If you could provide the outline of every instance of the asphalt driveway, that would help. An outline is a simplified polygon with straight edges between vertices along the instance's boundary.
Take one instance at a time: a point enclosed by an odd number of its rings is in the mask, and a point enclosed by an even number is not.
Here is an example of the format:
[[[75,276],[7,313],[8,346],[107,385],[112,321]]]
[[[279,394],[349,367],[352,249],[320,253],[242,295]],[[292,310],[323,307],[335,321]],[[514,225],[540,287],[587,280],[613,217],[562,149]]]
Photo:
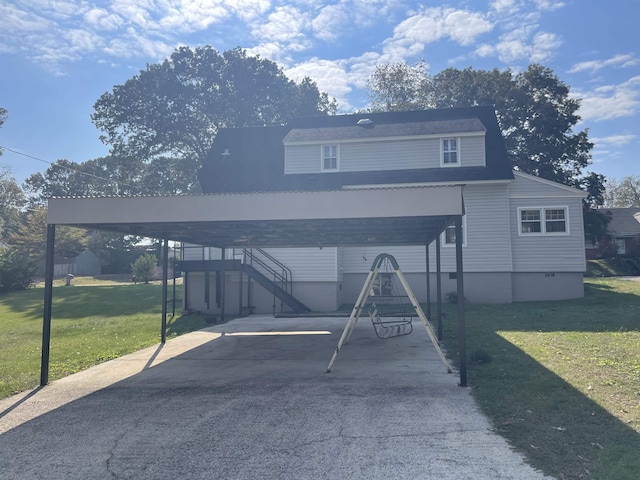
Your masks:
[[[164,346],[152,347],[55,382],[46,387],[0,401],[0,478],[17,479],[296,479],[547,479],[531,468],[492,429],[476,407],[468,389],[457,387],[457,374],[447,374],[419,321],[411,335],[379,341],[368,319],[362,319],[328,375],[325,370],[345,324],[345,318],[278,319],[254,316],[172,339]]]

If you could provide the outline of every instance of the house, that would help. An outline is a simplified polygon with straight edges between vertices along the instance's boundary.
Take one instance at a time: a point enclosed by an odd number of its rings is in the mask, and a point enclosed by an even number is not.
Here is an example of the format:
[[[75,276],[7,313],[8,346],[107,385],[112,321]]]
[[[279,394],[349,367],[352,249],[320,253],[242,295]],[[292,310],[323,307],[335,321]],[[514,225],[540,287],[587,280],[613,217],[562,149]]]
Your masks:
[[[619,255],[625,255],[638,256],[640,253],[640,208],[629,207],[631,208],[610,208],[600,209],[601,212],[610,217],[610,221],[607,227],[608,232],[607,234],[608,240],[612,242],[615,247],[615,252]],[[606,240],[598,243],[606,245]]]
[[[492,106],[330,116],[295,119],[283,126],[220,129],[199,177],[203,193],[247,194],[253,192],[306,192],[385,191],[392,188],[407,194],[400,204],[410,206],[412,188],[462,185],[465,215],[462,222],[465,298],[470,302],[495,303],[576,298],[584,295],[585,249],[581,203],[585,192],[513,170]],[[291,245],[286,248],[245,249],[239,248],[213,249],[191,245],[185,248],[180,266],[186,273],[185,308],[216,312],[222,300],[236,310],[269,311],[289,295],[311,310],[330,311],[345,303],[354,303],[375,257],[382,252],[394,255],[420,301],[430,298],[456,291],[455,229],[451,225],[431,245],[375,244],[376,230],[368,232],[369,245],[334,245],[317,241],[315,246]],[[254,273],[245,275],[238,265],[247,265],[271,282]],[[385,207],[373,197],[369,208],[374,211]],[[318,227],[317,239],[325,233]]]

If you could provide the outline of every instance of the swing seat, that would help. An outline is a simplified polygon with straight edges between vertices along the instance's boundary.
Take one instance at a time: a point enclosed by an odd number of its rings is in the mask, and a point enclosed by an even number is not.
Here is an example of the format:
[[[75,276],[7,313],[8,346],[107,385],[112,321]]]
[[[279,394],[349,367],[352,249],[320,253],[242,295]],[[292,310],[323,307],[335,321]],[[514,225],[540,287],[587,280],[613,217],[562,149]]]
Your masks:
[[[383,320],[379,314],[376,304],[374,303],[369,311],[369,315],[371,319],[376,335],[379,339],[386,339],[411,334],[413,329],[411,317],[407,318],[391,318]]]

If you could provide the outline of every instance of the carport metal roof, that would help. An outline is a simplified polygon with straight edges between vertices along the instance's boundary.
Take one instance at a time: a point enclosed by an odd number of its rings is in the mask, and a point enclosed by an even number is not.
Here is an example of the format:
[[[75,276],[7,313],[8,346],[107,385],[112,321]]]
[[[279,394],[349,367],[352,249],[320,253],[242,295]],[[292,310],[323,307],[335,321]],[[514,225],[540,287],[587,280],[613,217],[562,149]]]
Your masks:
[[[171,196],[53,198],[49,199],[41,375],[41,386],[48,383],[55,229],[58,224],[163,239],[164,243],[162,336],[163,342],[166,323],[167,250],[168,240],[225,248],[366,245],[428,245],[455,221],[458,298],[463,298],[462,267],[461,219],[464,212],[463,185],[411,186],[357,188],[329,191],[301,191]],[[458,336],[460,355],[460,385],[466,385],[466,359],[464,349],[464,302],[459,302]]]
[[[186,196],[107,197],[85,198],[53,198],[49,200],[48,224],[68,225],[219,247],[275,247],[365,245],[428,245],[457,216],[463,214],[462,186],[371,188],[328,191],[193,195]]]

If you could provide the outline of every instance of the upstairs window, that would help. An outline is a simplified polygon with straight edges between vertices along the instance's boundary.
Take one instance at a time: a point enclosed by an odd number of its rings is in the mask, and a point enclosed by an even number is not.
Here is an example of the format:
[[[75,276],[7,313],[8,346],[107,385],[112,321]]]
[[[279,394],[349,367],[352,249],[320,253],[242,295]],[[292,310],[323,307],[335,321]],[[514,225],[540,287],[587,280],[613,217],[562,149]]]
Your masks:
[[[337,171],[339,168],[339,150],[338,145],[322,145],[321,149],[322,153],[321,171]]]
[[[565,235],[569,234],[568,223],[568,215],[566,207],[551,207],[549,208],[522,208],[518,209],[519,221],[519,235]]]
[[[441,166],[455,166],[459,165],[459,140],[456,138],[447,138],[442,139],[442,143],[441,145],[442,151]]]

